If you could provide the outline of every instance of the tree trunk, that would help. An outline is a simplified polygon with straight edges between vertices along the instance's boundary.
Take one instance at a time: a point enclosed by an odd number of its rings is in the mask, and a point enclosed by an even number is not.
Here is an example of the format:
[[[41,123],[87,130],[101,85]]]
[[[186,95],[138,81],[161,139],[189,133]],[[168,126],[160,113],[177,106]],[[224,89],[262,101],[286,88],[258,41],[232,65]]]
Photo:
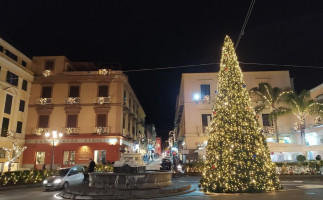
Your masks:
[[[8,162],[8,172],[12,171],[11,170],[11,162]]]
[[[274,127],[276,135],[276,140],[278,144],[279,142],[279,136],[277,122],[277,118],[275,118],[273,119],[274,125]]]
[[[306,145],[305,138],[305,121],[302,121],[300,126],[301,132],[301,143],[302,145]]]

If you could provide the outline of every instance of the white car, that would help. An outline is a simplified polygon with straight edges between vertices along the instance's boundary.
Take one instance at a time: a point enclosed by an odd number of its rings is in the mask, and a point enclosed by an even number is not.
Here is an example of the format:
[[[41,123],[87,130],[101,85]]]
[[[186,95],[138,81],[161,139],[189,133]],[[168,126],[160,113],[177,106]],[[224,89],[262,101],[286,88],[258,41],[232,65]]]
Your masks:
[[[83,167],[79,166],[73,166],[75,167],[66,168],[62,168],[56,171],[54,176],[47,177],[43,182],[43,187],[47,190],[52,189],[56,189],[65,188],[69,186],[70,185],[75,185],[80,184],[83,182],[84,178],[84,171]]]

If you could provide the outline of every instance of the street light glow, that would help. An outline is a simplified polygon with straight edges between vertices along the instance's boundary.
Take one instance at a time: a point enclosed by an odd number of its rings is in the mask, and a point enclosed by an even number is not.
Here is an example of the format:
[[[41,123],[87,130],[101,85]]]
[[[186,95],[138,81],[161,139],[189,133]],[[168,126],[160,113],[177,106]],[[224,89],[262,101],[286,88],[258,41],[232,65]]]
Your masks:
[[[199,101],[200,99],[200,95],[196,93],[193,95],[193,99],[196,101]]]

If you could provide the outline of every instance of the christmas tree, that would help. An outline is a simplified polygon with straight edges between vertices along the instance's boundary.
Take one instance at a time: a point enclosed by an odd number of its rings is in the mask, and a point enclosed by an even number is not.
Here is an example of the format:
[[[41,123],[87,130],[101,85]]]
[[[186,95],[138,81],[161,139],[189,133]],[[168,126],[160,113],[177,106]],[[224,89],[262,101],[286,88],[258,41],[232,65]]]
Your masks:
[[[220,70],[218,74],[218,87],[216,93],[215,104],[213,108],[212,121],[209,127],[210,137],[206,148],[207,152],[206,156],[206,160],[200,185],[205,192],[258,192],[281,189],[282,185],[275,171],[275,165],[271,160],[267,144],[259,126],[256,114],[251,105],[251,101],[248,93],[234,48],[234,46],[230,38],[226,36],[222,50],[222,54],[220,66]]]

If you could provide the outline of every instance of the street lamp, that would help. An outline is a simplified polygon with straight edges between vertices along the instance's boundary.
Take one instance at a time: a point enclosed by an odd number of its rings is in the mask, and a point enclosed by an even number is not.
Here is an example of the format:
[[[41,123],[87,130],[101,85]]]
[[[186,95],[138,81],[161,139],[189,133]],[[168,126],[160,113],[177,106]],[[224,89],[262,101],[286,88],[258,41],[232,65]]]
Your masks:
[[[46,141],[48,141],[52,146],[52,150],[50,170],[54,169],[53,168],[54,160],[54,148],[59,142],[63,136],[63,132],[62,134],[61,132],[57,134],[57,130],[56,132],[55,130],[50,133],[51,132],[47,132],[45,133]]]

